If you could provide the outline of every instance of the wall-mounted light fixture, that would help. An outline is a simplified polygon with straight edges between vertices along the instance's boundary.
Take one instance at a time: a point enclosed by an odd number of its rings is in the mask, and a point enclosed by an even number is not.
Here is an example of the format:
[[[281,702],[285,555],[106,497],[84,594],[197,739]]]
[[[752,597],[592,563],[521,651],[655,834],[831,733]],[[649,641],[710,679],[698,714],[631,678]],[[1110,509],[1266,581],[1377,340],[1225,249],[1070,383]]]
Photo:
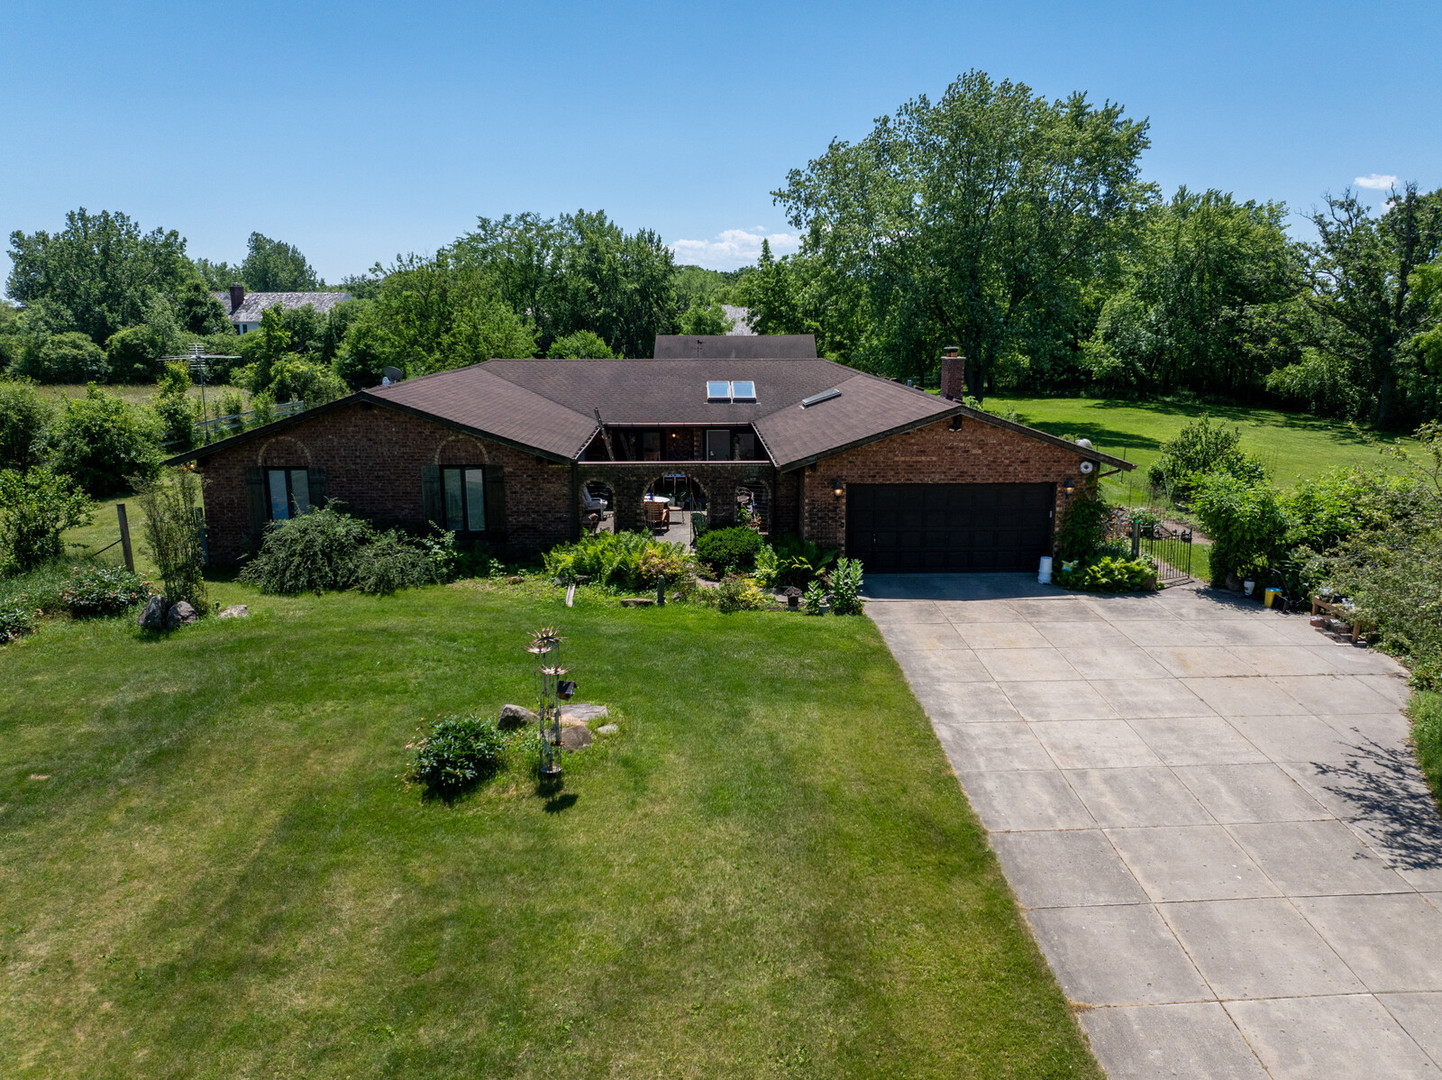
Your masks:
[[[1074,494],[1076,487],[1076,483],[1072,478],[1067,478],[1062,485],[1063,492],[1068,498]]]
[[[832,480],[832,493],[837,500],[841,499],[844,493],[844,481],[839,477]]]

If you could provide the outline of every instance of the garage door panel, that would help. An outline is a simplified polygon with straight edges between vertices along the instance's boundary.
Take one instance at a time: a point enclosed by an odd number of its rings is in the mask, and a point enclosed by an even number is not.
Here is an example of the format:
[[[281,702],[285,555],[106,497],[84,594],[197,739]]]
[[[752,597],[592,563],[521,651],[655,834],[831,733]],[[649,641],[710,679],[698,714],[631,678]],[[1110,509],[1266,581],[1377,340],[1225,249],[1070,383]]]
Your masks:
[[[1054,488],[1051,484],[900,485],[849,485],[847,493],[847,550],[872,572],[1027,571],[1036,569],[1037,558],[1050,552]]]

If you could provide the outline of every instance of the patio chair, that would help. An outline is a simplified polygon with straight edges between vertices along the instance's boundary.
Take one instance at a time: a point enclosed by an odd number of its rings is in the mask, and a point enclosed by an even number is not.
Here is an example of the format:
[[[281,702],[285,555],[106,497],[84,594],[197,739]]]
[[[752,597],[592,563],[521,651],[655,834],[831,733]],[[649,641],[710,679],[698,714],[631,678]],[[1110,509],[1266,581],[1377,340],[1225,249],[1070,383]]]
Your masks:
[[[583,488],[581,494],[582,507],[585,512],[590,513],[601,513],[605,511],[607,507],[607,503],[605,498],[593,495],[588,489]]]
[[[653,530],[668,528],[670,523],[669,506],[665,502],[649,500],[643,503],[646,524]]]

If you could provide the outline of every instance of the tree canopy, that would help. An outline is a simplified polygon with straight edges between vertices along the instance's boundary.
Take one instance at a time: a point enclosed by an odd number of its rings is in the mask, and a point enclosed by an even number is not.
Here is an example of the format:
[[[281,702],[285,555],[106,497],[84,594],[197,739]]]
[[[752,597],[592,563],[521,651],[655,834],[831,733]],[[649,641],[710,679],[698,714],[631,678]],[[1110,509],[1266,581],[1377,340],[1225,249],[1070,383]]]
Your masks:
[[[267,237],[257,232],[251,232],[248,242],[247,256],[239,268],[240,279],[251,292],[299,292],[316,290],[322,285],[314,270],[297,247]]]
[[[66,214],[66,227],[54,235],[42,230],[29,234],[17,230],[10,235],[10,255],[14,264],[6,283],[9,297],[42,311],[54,331],[80,331],[101,347],[113,333],[143,321],[147,304],[156,295],[172,295],[193,272],[185,253],[185,241],[175,230],[154,229],[147,233],[124,213],[105,211],[93,215],[83,207]]]
[[[934,104],[924,95],[909,101],[856,145],[834,140],[824,155],[789,173],[786,185],[774,194],[794,226],[804,230],[803,254],[819,264],[821,282],[843,290],[854,286],[867,309],[869,327],[854,347],[856,363],[895,374],[926,374],[945,343],[958,343],[968,357],[968,386],[978,397],[991,385],[999,362],[1024,359],[1043,373],[1072,349],[1083,332],[1086,293],[1115,271],[1120,251],[1151,190],[1139,178],[1139,156],[1149,144],[1146,121],[1127,119],[1120,104],[1092,105],[1082,92],[1050,103],[1021,83],[997,82],[973,70],[957,79]]]

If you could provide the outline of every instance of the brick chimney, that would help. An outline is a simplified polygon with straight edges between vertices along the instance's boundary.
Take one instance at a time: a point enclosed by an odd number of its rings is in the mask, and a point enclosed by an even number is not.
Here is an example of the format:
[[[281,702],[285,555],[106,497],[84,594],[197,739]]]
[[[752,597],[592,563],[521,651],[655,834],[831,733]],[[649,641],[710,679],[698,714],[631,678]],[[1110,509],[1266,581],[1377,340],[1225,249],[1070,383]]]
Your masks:
[[[942,352],[940,378],[940,392],[942,397],[961,402],[965,393],[965,358],[960,355],[958,346],[945,346]]]
[[[233,313],[239,309],[243,302],[245,294],[245,289],[243,285],[239,284],[231,284],[228,288],[230,303],[230,312]]]

